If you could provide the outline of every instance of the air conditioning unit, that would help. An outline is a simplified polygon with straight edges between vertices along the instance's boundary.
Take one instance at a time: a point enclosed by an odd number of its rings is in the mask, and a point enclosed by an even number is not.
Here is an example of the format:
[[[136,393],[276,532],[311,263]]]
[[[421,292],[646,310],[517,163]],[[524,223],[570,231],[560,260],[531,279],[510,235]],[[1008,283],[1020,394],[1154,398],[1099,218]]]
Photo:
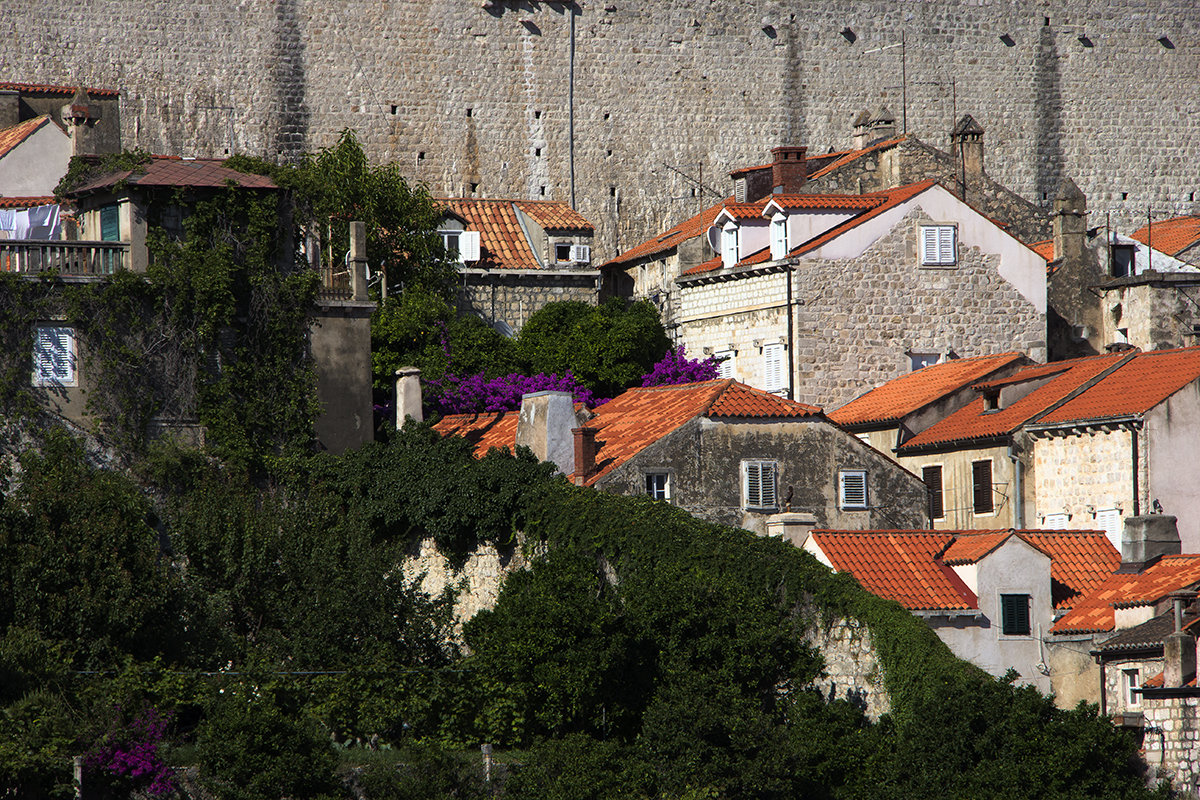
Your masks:
[[[585,264],[590,263],[590,246],[586,245],[572,245],[570,253],[572,262]]]

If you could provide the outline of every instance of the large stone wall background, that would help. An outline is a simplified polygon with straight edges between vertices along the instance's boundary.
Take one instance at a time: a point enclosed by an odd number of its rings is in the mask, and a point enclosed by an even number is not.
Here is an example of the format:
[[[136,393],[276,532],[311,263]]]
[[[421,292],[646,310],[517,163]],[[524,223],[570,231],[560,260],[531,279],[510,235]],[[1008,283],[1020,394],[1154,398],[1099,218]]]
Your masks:
[[[0,22],[0,74],[10,81],[88,84],[121,89],[125,143],[162,153],[221,155],[227,150],[285,157],[333,142],[341,128],[356,128],[374,158],[397,160],[411,178],[428,182],[437,194],[460,194],[474,182],[480,195],[571,200],[571,152],[577,207],[597,225],[597,258],[634,244],[714,200],[694,197],[678,168],[726,194],[729,169],[765,161],[772,145],[801,142],[815,152],[850,147],[853,117],[862,109],[887,104],[909,131],[942,148],[955,116],[970,111],[986,130],[988,172],[1036,203],[1052,197],[1060,174],[1072,175],[1088,196],[1094,226],[1108,214],[1126,232],[1145,218],[1148,206],[1161,215],[1195,209],[1200,116],[1195,90],[1200,67],[1200,5],[1152,0],[816,0],[801,7],[770,0],[733,3],[699,0],[652,4],[613,0],[580,0],[575,4],[521,0],[346,0],[335,7],[307,0],[216,2],[209,0],[99,0],[93,3],[41,0],[9,5]],[[907,103],[902,103],[901,52],[907,74]],[[574,99],[573,149],[568,109]]]

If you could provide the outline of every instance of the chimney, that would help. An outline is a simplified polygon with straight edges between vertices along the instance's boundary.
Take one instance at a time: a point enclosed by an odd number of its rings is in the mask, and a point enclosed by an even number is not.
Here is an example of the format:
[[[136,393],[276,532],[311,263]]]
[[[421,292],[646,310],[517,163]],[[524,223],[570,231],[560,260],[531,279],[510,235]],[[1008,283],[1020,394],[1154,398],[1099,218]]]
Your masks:
[[[1125,518],[1122,539],[1122,562],[1118,571],[1124,573],[1137,573],[1156,562],[1164,555],[1175,555],[1181,553],[1181,544],[1177,528],[1175,516],[1156,514],[1152,515],[1133,516]]]
[[[863,109],[853,121],[853,147],[860,150],[866,148],[870,142],[871,136],[871,117],[869,111]]]
[[[349,228],[350,248],[348,263],[352,295],[352,299],[356,301],[364,301],[368,300],[366,266],[367,262],[366,249],[365,223],[360,221],[352,221]]]
[[[563,475],[572,475],[575,471],[574,429],[579,427],[574,410],[574,402],[571,393],[558,391],[544,391],[523,395],[519,414],[516,441],[517,446],[528,446],[540,461],[549,461],[555,464]]]
[[[805,156],[807,148],[802,146],[780,146],[772,149],[772,181],[774,194],[797,194],[801,192],[807,178],[807,167]]]
[[[101,149],[98,144],[93,142],[91,132],[100,118],[100,109],[98,105],[93,105],[85,88],[80,85],[69,103],[60,108],[62,119],[72,140],[72,156],[99,154]]]
[[[596,445],[595,438],[598,428],[585,427],[573,428],[574,444],[574,484],[580,486],[584,485],[585,481],[595,470]]]
[[[958,179],[964,189],[968,186],[977,189],[984,174],[984,159],[983,128],[968,114],[962,117],[951,132],[951,143],[959,169]]]
[[[419,367],[402,367],[396,370],[396,400],[395,412],[397,429],[402,429],[409,418],[417,422],[423,422],[422,395]]]
[[[891,139],[896,137],[895,116],[886,106],[880,108],[875,117],[871,122],[871,133],[869,139],[868,144]]]
[[[1052,224],[1054,247],[1054,259],[1073,265],[1081,263],[1084,256],[1086,245],[1086,197],[1069,177],[1061,182],[1053,203]]]
[[[1196,674],[1196,638],[1191,634],[1183,630],[1183,609],[1195,596],[1195,592],[1175,592],[1170,595],[1174,606],[1174,632],[1164,638],[1164,688],[1176,688],[1186,685]]]
[[[15,90],[0,90],[0,130],[16,125],[20,122],[19,113],[19,92]]]

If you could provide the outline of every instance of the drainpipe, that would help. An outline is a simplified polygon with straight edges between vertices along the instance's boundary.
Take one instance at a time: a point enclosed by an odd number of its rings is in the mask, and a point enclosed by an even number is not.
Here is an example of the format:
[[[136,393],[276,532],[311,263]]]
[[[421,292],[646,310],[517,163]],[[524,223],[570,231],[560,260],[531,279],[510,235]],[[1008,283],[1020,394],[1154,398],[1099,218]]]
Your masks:
[[[571,208],[577,208],[575,178],[575,107],[574,96],[576,33],[576,10],[573,2],[568,8],[570,15],[569,69],[568,104],[569,132],[569,156],[570,188]]]
[[[785,273],[786,289],[787,335],[788,383],[789,399],[795,400],[794,355],[794,324],[793,301],[793,292],[792,288],[794,273],[790,265]]]
[[[1139,480],[1138,433],[1136,428],[1131,427],[1131,449],[1132,471],[1133,515],[1134,516],[1140,516],[1140,506],[1139,497],[1140,493]]]
[[[1007,447],[1007,455],[1013,464],[1014,480],[1014,528],[1019,529],[1024,529],[1023,510],[1022,476],[1021,463],[1019,457],[1015,452],[1012,443]]]
[[[1106,672],[1106,663],[1102,656],[1097,656],[1100,667],[1100,712],[1101,716],[1107,716]]]

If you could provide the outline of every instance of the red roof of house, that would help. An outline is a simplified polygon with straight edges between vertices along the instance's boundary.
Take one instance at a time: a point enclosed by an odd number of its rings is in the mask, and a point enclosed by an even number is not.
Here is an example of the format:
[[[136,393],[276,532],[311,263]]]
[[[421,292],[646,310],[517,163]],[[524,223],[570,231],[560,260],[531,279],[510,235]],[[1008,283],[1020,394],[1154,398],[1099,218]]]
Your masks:
[[[706,233],[726,204],[734,201],[734,197],[730,197],[669,229],[655,238],[646,241],[620,254],[606,263],[605,266],[626,264],[640,259],[646,259],[663,254],[675,248],[683,242]]]
[[[56,200],[53,196],[42,196],[30,197],[15,196],[11,197],[0,197],[0,208],[10,208],[21,209],[32,208],[43,205],[55,204]]]
[[[1176,256],[1177,254],[1200,241],[1200,215],[1188,215],[1156,222],[1149,226],[1144,226],[1133,233],[1131,238],[1153,247],[1153,249],[1171,256]]]
[[[1200,347],[1139,352],[1084,391],[1038,419],[1037,425],[1096,421],[1144,414],[1186,386],[1200,379]]]
[[[118,184],[135,185],[140,187],[163,188],[220,188],[232,184],[245,188],[260,189],[275,189],[279,187],[267,176],[243,172],[225,167],[221,159],[190,159],[168,156],[152,156],[150,161],[133,170],[123,170],[100,177],[71,192],[74,196],[111,188]]]
[[[851,426],[897,422],[905,416],[989,376],[998,370],[1029,359],[1017,351],[994,355],[956,359],[928,366],[890,381],[867,392],[828,415],[831,420],[840,425]]]
[[[596,429],[596,469],[586,481],[590,485],[646,448],[692,419],[699,417],[730,419],[809,419],[823,417],[820,408],[785,399],[731,380],[726,379],[689,384],[630,389],[596,409],[586,425]],[[519,412],[447,416],[432,427],[443,435],[462,435],[474,444],[477,457],[481,457],[492,447],[514,448]]]
[[[1020,530],[1007,530],[979,532],[966,531],[958,532],[956,538],[943,555],[944,561],[951,566],[976,563],[994,550],[1010,536],[1015,535],[1051,558],[1051,577],[1058,585],[1052,592],[1055,608],[1071,608],[1077,599],[1097,588],[1120,565],[1121,557],[1103,531],[1056,530],[1052,531]]]
[[[565,203],[553,201],[517,201],[506,199],[449,198],[437,200],[465,221],[467,229],[480,233],[480,259],[474,266],[485,269],[538,269],[542,268],[521,225],[516,211],[518,207],[545,229],[591,234],[594,229],[590,223]]]
[[[49,115],[42,115],[19,123],[13,126],[0,130],[0,159],[5,156],[16,147],[45,125],[53,124]]]
[[[17,91],[28,94],[56,95],[71,98],[77,91],[79,87],[71,86],[4,82],[0,82],[0,90]],[[88,94],[94,97],[119,97],[119,91],[88,87],[86,90]]]
[[[1088,633],[1112,631],[1115,627],[1114,607],[1126,608],[1154,605],[1163,600],[1172,592],[1191,588],[1200,582],[1200,555],[1166,556],[1140,573],[1113,573],[1094,590],[1077,601],[1073,609],[1059,620],[1051,629],[1051,633]]]
[[[831,194],[827,195],[811,194],[775,194],[764,198],[763,209],[768,205],[774,204],[788,210],[864,210],[876,207],[886,200],[876,194],[852,195]]]
[[[763,221],[762,213],[767,203],[766,199],[753,202],[746,203],[728,202],[722,207],[722,213],[739,220],[753,219]]]
[[[999,438],[1011,434],[1022,426],[1055,406],[1128,358],[1129,354],[1109,354],[1027,367],[1007,378],[978,384],[976,388],[997,387],[1037,379],[1047,379],[1045,383],[1004,408],[988,412],[983,395],[923,431],[896,449],[899,453],[908,453],[927,447]]]
[[[846,532],[814,530],[810,535],[837,571],[850,573],[866,590],[885,598],[895,600],[909,610],[972,610],[978,607],[977,597],[949,565],[941,560],[940,555],[954,540],[955,536],[952,532],[914,531],[886,531]]]
[[[1055,257],[1054,244],[1054,240],[1050,239],[1032,243],[1028,245],[1030,249],[1034,250],[1037,254],[1047,261],[1053,261]]]

